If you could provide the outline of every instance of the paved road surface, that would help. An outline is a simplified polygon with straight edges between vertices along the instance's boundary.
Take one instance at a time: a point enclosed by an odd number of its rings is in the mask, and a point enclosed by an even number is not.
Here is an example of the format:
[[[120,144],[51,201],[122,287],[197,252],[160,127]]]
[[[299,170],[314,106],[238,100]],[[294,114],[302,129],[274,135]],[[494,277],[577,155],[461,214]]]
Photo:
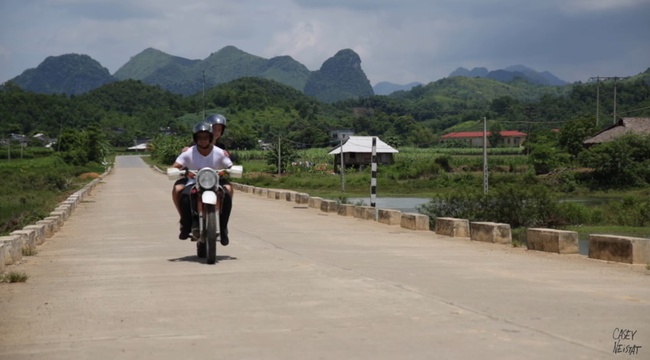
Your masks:
[[[478,359],[571,359],[650,358],[650,274],[645,267],[611,264],[582,257],[537,253],[505,246],[438,237],[432,232],[411,231],[376,223],[327,214],[290,203],[237,192],[231,223],[231,246],[220,248],[217,265],[206,265],[196,258],[193,243],[177,240],[177,216],[170,200],[171,181],[148,168],[138,157],[119,157],[114,171],[80,207],[60,231],[39,248],[39,253],[15,268],[31,275],[26,284],[0,284],[0,359]],[[619,344],[636,347],[637,355],[614,354],[615,337],[623,329],[637,331]]]

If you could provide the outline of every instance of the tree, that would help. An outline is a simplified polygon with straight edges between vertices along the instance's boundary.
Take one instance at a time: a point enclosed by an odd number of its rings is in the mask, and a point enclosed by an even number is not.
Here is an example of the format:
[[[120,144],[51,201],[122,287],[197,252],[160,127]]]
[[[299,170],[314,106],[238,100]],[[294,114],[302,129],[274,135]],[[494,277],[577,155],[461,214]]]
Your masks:
[[[583,143],[586,139],[594,135],[598,129],[596,128],[594,119],[586,117],[579,117],[571,120],[565,124],[560,133],[559,138],[559,145],[563,148],[571,155],[573,159],[577,158],[581,152],[585,149]]]
[[[88,162],[87,141],[87,137],[85,133],[74,129],[65,129],[57,141],[56,148],[63,160],[67,163],[74,165],[84,165]]]
[[[256,149],[258,146],[258,142],[257,133],[248,125],[243,125],[235,124],[229,126],[228,130],[225,136],[224,142],[231,140],[232,142],[228,146],[237,149]]]
[[[533,167],[536,174],[545,174],[550,172],[562,164],[562,153],[554,147],[547,143],[545,144],[537,144],[529,155],[529,162]]]
[[[498,147],[502,142],[503,137],[502,137],[501,133],[502,129],[500,123],[496,122],[494,122],[489,129],[490,135],[488,135],[488,141],[490,145],[490,147]]]
[[[86,129],[87,147],[87,158],[89,162],[92,161],[99,163],[102,163],[110,151],[110,146],[105,135],[97,125],[91,125]]]
[[[650,135],[629,134],[612,141],[601,144],[581,153],[579,159],[582,164],[594,169],[593,177],[600,185],[623,187],[646,183],[650,183]]]
[[[272,149],[268,151],[266,156],[268,165],[277,167],[280,161],[280,173],[285,172],[289,164],[296,160],[297,156],[295,149],[292,144],[288,141],[283,141],[279,138],[275,138],[272,144]]]

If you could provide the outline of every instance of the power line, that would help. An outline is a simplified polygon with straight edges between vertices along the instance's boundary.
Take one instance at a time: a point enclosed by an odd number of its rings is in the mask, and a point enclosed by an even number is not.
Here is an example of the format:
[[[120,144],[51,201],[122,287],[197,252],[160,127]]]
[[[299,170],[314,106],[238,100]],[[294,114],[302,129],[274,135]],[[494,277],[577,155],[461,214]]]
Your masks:
[[[629,110],[621,113],[621,114],[625,114],[629,113],[643,110],[650,109],[650,106],[647,106],[649,107],[645,107],[636,109]]]
[[[614,88],[613,111],[613,124],[616,124],[617,118],[617,80],[624,80],[630,77],[618,77],[620,76],[607,77],[595,76],[597,77],[592,77],[588,80],[591,81],[596,80],[597,84],[597,117],[596,124],[598,127],[599,109],[599,95],[600,81],[603,80],[605,81],[610,80],[614,80]]]

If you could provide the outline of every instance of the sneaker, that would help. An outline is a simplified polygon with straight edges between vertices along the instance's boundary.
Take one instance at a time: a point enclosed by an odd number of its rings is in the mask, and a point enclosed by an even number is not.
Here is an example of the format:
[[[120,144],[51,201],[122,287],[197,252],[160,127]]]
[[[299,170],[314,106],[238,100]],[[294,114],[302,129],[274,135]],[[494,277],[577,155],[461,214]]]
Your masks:
[[[186,230],[182,229],[181,230],[179,235],[179,239],[182,240],[187,240],[189,238],[190,232]]]
[[[220,242],[222,246],[226,246],[229,244],[229,240],[227,232],[227,230],[224,230],[223,232],[222,230]]]

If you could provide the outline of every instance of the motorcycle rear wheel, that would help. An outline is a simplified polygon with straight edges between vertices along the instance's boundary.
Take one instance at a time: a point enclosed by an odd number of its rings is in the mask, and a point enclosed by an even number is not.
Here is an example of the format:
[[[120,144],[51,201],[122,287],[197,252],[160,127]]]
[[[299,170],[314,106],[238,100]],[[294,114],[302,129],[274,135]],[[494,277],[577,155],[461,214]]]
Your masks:
[[[207,234],[206,238],[206,249],[207,254],[206,264],[214,264],[216,261],[216,253],[217,231],[217,216],[216,212],[215,205],[209,204],[205,204],[206,216],[206,227],[205,229]]]

